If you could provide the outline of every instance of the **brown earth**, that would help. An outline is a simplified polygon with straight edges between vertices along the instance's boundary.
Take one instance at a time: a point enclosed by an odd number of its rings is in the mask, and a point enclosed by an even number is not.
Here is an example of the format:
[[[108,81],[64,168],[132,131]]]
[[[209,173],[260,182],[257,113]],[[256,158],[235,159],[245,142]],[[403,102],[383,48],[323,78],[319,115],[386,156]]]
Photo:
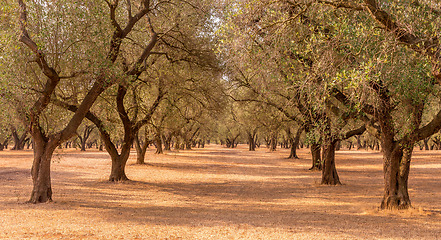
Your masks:
[[[409,191],[414,209],[403,211],[378,211],[382,194],[382,158],[380,153],[365,151],[338,151],[336,159],[337,167],[343,186],[319,186],[321,172],[309,172],[311,162],[308,149],[301,149],[297,160],[286,159],[290,152],[280,149],[273,154],[262,148],[250,153],[244,144],[237,149],[227,149],[217,145],[208,145],[206,148],[155,155],[151,148],[146,156],[147,165],[136,165],[134,151],[127,167],[127,176],[134,181],[114,183],[106,181],[110,171],[110,159],[105,152],[94,151],[60,150],[53,160],[52,173],[53,202],[48,204],[24,204],[30,195],[31,187],[30,168],[32,161],[32,151],[0,151],[0,238],[5,239],[441,239],[441,151],[416,151],[412,161]]]

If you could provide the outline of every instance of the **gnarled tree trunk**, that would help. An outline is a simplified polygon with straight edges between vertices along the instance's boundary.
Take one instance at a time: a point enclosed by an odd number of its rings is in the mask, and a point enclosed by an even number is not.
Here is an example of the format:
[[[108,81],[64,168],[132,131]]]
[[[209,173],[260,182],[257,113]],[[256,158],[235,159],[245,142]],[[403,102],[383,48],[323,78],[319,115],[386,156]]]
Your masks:
[[[125,172],[125,167],[130,154],[130,150],[131,142],[130,140],[126,142],[128,143],[123,143],[122,146],[121,150],[121,154],[118,154],[117,151],[108,151],[111,157],[112,162],[111,171],[109,178],[109,181],[124,181],[129,180]]]
[[[385,183],[383,199],[381,203],[381,209],[405,209],[411,207],[411,202],[408,193],[408,179],[410,167],[410,163],[412,152],[412,148],[404,148],[395,143],[394,146],[387,147],[383,154],[384,162],[383,171],[384,169],[384,183]]]
[[[34,149],[34,158],[33,165],[31,170],[31,174],[33,183],[33,189],[28,203],[40,203],[52,201],[51,177],[50,174],[51,159],[54,151],[57,146],[54,142],[47,139],[41,138],[36,141],[34,137],[35,144]]]
[[[336,144],[337,140],[330,140],[324,147],[322,173],[322,179],[321,184],[330,185],[336,185],[341,184],[335,165],[335,152]]]

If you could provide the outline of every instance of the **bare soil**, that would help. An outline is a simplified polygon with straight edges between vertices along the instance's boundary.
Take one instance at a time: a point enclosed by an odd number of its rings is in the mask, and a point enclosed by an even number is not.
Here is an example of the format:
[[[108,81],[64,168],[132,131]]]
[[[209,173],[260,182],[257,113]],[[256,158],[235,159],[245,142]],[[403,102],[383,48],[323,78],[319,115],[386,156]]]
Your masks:
[[[58,151],[52,162],[52,176],[53,202],[46,204],[26,204],[32,188],[30,173],[32,150],[16,151],[4,150],[0,154],[0,238],[5,239],[441,239],[441,151],[416,151],[412,160],[409,190],[414,209],[402,211],[379,211],[383,189],[382,158],[381,153],[366,151],[338,151],[336,157],[337,168],[343,186],[323,186],[319,184],[322,173],[307,171],[311,164],[309,149],[301,149],[298,153],[300,159],[285,159],[289,154],[289,150],[279,149],[275,152],[268,152],[266,148],[261,148],[254,152],[249,152],[244,144],[233,150],[212,144],[203,149],[167,152],[162,155],[154,155],[154,149],[150,149],[146,156],[146,165],[135,165],[136,152],[133,152],[126,169],[127,175],[133,181],[113,183],[107,181],[110,170],[110,159],[106,152],[91,150],[83,152],[72,149]]]

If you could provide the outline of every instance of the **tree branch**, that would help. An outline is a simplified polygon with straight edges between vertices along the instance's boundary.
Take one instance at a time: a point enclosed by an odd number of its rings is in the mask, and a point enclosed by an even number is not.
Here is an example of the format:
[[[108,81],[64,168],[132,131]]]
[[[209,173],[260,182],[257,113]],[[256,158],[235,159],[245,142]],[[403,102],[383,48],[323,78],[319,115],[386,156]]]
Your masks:
[[[397,40],[409,46],[413,50],[430,58],[432,63],[432,73],[439,82],[441,82],[441,65],[440,44],[437,38],[432,38],[424,39],[417,36],[405,29],[400,27],[393,19],[393,17],[387,12],[379,8],[377,0],[364,0],[364,2],[368,11],[375,20],[383,27],[388,31],[394,34]]]

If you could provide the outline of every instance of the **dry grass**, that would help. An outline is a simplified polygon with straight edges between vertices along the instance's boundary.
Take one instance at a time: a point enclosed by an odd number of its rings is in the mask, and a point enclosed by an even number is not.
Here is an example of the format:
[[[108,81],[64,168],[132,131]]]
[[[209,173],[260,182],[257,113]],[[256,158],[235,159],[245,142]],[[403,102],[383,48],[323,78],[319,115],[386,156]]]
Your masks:
[[[105,152],[89,151],[84,153],[74,150],[62,150],[54,159],[52,167],[52,183],[54,202],[47,204],[24,204],[30,195],[31,188],[30,169],[32,158],[32,151],[0,151],[0,238],[13,239],[437,239],[441,239],[441,152],[434,151],[424,152],[417,151],[413,160],[409,185],[409,192],[415,208],[407,211],[378,211],[382,193],[382,162],[380,153],[361,151],[338,151],[337,156],[337,166],[343,186],[320,186],[320,172],[307,171],[311,164],[308,150],[299,150],[299,160],[284,159],[288,154],[287,149],[269,153],[265,148],[250,153],[244,145],[235,150],[209,144],[206,148],[155,155],[153,148],[147,154],[146,159],[149,164],[141,166],[135,165],[134,152],[126,169],[129,178],[134,181],[114,183],[106,182],[110,169],[110,160]]]

